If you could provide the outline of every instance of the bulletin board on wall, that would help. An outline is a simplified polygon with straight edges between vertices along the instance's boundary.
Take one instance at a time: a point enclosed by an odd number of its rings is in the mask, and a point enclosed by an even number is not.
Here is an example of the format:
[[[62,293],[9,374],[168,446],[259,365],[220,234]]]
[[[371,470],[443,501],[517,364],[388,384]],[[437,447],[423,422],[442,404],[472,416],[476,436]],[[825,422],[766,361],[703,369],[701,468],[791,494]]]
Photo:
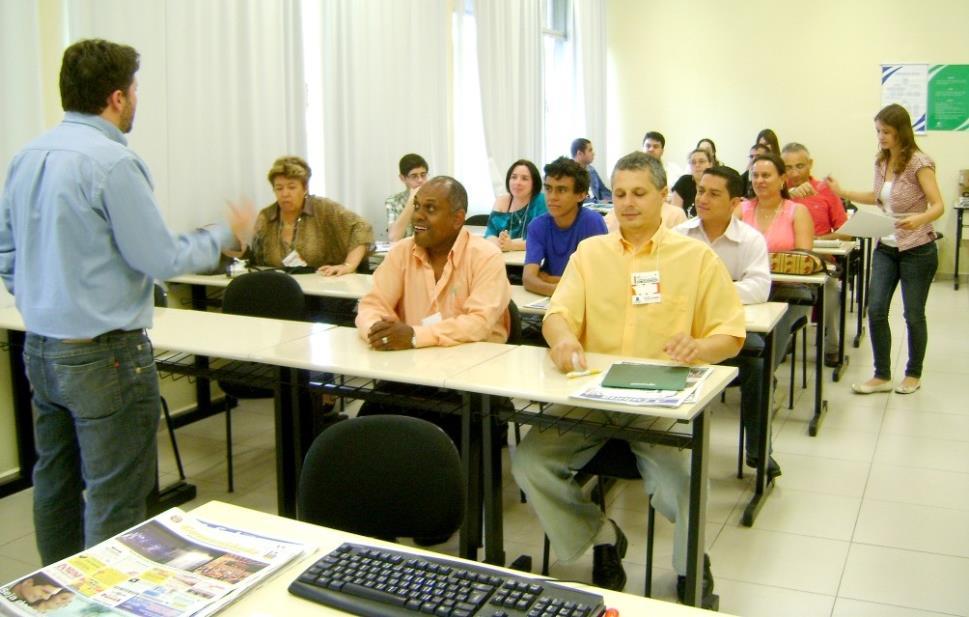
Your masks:
[[[969,64],[940,64],[932,66],[929,71],[927,114],[927,129],[933,131],[969,131]]]
[[[969,131],[969,64],[894,63],[881,65],[881,97],[882,107],[895,102],[906,108],[912,118],[914,132],[924,134],[928,131]]]

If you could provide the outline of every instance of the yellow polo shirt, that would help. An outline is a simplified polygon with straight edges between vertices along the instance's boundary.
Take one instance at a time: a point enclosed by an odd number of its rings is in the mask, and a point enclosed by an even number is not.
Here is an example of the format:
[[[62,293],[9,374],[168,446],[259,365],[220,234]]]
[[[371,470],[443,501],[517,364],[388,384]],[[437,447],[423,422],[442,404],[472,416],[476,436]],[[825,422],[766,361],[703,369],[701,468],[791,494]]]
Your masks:
[[[562,315],[586,351],[665,360],[671,359],[663,352],[663,345],[676,333],[682,332],[698,339],[721,333],[738,338],[738,351],[745,337],[745,314],[737,292],[723,263],[707,245],[660,226],[651,240],[638,252],[617,233],[589,238],[581,242],[572,256],[550,301],[546,315]],[[633,305],[632,274],[659,270],[660,303]]]

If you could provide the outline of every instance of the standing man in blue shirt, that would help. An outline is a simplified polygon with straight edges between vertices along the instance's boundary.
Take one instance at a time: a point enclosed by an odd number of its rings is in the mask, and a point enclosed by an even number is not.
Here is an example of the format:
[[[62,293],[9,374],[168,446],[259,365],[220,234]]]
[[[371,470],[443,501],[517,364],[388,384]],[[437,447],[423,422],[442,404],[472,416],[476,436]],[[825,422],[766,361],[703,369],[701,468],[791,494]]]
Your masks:
[[[528,225],[528,240],[522,278],[523,285],[528,291],[548,296],[552,295],[570,257],[580,242],[588,237],[608,233],[601,214],[581,206],[589,188],[589,177],[585,169],[573,160],[566,157],[560,157],[544,167],[545,178],[544,185],[547,213],[536,218]]]
[[[137,104],[138,52],[132,48],[102,40],[84,40],[71,45],[64,53],[60,75],[60,90],[65,116],[61,124],[27,145],[11,162],[0,207],[0,273],[26,324],[24,359],[32,391],[37,459],[33,472],[35,529],[39,552],[45,566],[110,537],[146,518],[146,500],[154,483],[159,394],[151,344],[145,331],[153,321],[153,281],[215,266],[221,249],[234,241],[224,224],[178,236],[166,229],[155,200],[147,165],[127,147],[124,133],[131,131]],[[231,231],[240,239],[252,228],[254,210],[230,212]]]

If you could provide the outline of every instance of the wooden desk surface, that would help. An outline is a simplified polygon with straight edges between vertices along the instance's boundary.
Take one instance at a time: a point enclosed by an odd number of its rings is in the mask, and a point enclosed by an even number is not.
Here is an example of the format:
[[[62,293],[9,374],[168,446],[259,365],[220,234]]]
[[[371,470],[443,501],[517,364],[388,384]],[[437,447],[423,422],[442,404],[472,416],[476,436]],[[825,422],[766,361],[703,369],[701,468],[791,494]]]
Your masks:
[[[601,377],[597,375],[570,379],[556,368],[552,362],[547,349],[533,346],[520,346],[499,357],[489,360],[446,379],[445,386],[456,390],[579,407],[593,407],[597,409],[647,416],[670,418],[678,420],[690,420],[698,414],[706,404],[722,391],[738,373],[735,367],[713,366],[713,373],[706,381],[695,403],[674,408],[656,407],[638,407],[572,398],[572,394]],[[642,358],[624,357],[586,352],[586,358],[589,368],[604,371],[614,362],[622,360],[644,362]]]
[[[289,617],[317,617],[347,614],[288,594],[287,587],[299,574],[319,558],[345,542],[359,543],[440,557],[441,555],[414,547],[398,545],[268,514],[216,501],[211,501],[193,510],[191,514],[208,521],[259,531],[270,536],[293,539],[317,546],[319,550],[291,564],[259,587],[249,592],[227,607],[222,614],[252,616],[285,615]],[[698,617],[712,613],[695,608],[592,587],[574,583],[568,583],[576,588],[604,595],[606,606],[617,608],[624,617],[642,615],[657,617]],[[505,569],[493,568],[498,572]]]

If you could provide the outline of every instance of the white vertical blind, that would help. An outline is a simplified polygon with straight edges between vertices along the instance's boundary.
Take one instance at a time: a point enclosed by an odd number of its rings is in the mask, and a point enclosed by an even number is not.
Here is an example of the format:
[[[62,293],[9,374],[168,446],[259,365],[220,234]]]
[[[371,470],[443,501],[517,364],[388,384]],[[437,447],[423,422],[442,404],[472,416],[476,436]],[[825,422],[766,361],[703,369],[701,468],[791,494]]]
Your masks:
[[[507,167],[518,158],[530,159],[541,167],[543,135],[542,72],[542,25],[540,0],[475,0],[474,11],[477,29],[478,65],[480,74],[482,111],[489,163],[496,195],[504,192],[504,180]]]
[[[249,196],[260,208],[273,200],[265,175],[275,158],[286,153],[305,156],[304,95],[299,0],[276,1],[238,0],[131,2],[124,0],[74,0],[66,5],[69,41],[98,37],[134,46],[141,53],[138,108],[129,144],[147,162],[155,179],[155,191],[168,224],[180,231],[222,218],[226,201]]]
[[[43,109],[40,67],[41,63],[37,6],[34,2],[0,0],[0,59],[0,80],[4,93],[0,98],[0,190],[5,180],[7,167],[14,154],[28,141],[39,134],[43,127]]]
[[[320,7],[318,29],[322,52],[321,75],[308,75],[311,92],[317,79],[322,83],[323,155],[328,196],[367,217],[379,237],[386,237],[385,198],[403,189],[396,167],[401,156],[412,151],[427,159],[431,176],[448,172],[449,82],[448,70],[450,14],[445,0],[426,0],[418,3],[393,0],[329,0]]]

